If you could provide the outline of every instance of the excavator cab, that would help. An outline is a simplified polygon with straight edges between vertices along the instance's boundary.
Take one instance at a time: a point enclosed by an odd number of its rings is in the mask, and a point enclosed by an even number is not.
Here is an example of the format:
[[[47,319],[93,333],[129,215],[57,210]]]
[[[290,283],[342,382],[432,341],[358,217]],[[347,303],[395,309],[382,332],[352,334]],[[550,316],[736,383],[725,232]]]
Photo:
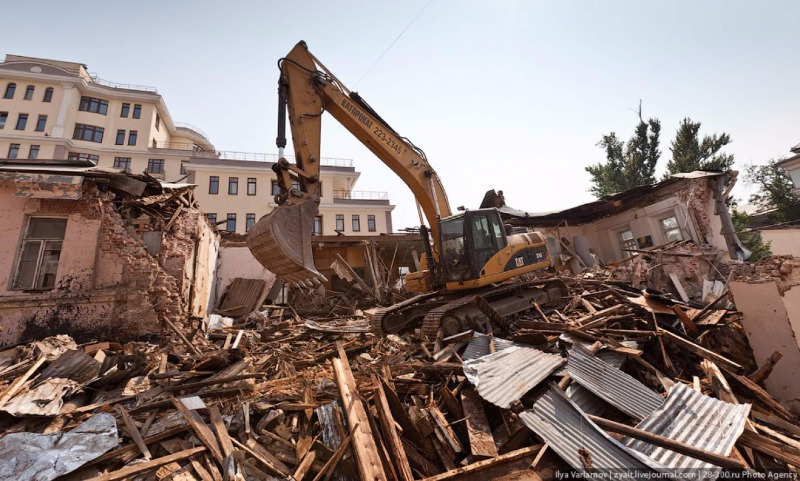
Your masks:
[[[446,283],[478,279],[487,261],[508,244],[504,227],[498,212],[494,209],[479,209],[450,217],[439,222],[440,230],[442,251],[441,258],[441,265]]]

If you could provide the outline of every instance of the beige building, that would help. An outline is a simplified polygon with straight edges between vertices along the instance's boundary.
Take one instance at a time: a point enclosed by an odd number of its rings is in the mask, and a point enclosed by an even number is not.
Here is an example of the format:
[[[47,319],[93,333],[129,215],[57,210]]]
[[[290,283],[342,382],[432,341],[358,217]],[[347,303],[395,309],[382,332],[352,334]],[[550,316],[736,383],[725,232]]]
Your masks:
[[[198,128],[174,122],[162,98],[155,88],[109,82],[92,75],[84,64],[6,54],[5,62],[0,63],[0,159],[53,159],[63,161],[89,161],[101,167],[114,167],[135,173],[146,172],[159,179],[170,182],[189,180],[198,184],[197,192],[201,207],[221,229],[243,234],[246,229],[274,207],[275,176],[270,167],[277,158],[273,155],[217,151],[207,136]],[[344,234],[374,235],[391,232],[391,206],[385,192],[362,192],[353,190],[359,175],[349,159],[323,159],[322,179],[324,191],[315,230],[321,234],[335,235],[338,231]]]

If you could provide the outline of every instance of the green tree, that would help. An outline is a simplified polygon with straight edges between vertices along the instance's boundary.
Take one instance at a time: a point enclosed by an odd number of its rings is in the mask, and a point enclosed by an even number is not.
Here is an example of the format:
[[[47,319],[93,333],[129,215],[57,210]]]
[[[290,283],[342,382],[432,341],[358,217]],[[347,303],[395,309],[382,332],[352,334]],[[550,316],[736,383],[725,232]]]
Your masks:
[[[749,165],[745,167],[745,177],[746,181],[757,186],[759,191],[751,195],[750,202],[757,206],[763,211],[769,211],[768,218],[775,223],[792,222],[800,221],[800,197],[793,192],[794,186],[791,179],[785,171],[775,164],[781,160],[774,159],[763,165]]]
[[[733,207],[731,210],[731,216],[735,231],[737,236],[744,246],[752,252],[750,256],[746,260],[750,262],[755,262],[763,258],[772,254],[769,242],[764,242],[759,231],[753,230],[749,230],[747,226],[751,217],[747,213],[740,211]]]
[[[699,132],[702,122],[695,122],[687,117],[681,121],[675,138],[671,144],[672,159],[667,163],[666,179],[672,174],[690,172],[697,170],[730,170],[734,161],[733,155],[719,152],[721,148],[732,142],[730,136],[725,133],[718,135],[704,136],[700,139]]]
[[[597,145],[605,150],[606,156],[606,162],[588,166],[584,169],[591,174],[593,184],[589,190],[597,197],[601,197],[621,192],[636,187],[655,183],[655,168],[661,154],[659,147],[659,139],[661,126],[659,120],[651,118],[646,122],[641,118],[641,105],[639,111],[639,122],[636,127],[635,133],[627,143],[620,140],[614,132],[604,135],[602,139]]]

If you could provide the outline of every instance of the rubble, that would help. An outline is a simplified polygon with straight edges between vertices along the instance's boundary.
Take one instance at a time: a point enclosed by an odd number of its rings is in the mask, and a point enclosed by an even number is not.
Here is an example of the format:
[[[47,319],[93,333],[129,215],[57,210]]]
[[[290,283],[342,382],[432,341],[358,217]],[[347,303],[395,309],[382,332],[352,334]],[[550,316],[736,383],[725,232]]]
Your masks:
[[[266,305],[247,313],[240,305],[263,300],[264,286],[244,280],[226,298],[225,308],[203,320],[171,324],[175,335],[162,344],[99,342],[76,344],[67,335],[0,351],[0,453],[18,450],[17,436],[40,440],[50,453],[60,453],[57,440],[79,435],[96,419],[110,419],[119,431],[112,446],[87,447],[68,467],[79,479],[265,480],[380,479],[410,481],[416,479],[552,479],[557,472],[622,469],[637,477],[648,471],[712,476],[721,469],[778,470],[795,473],[800,463],[800,429],[792,403],[783,403],[764,388],[779,371],[788,353],[754,358],[742,325],[748,319],[722,302],[741,282],[774,281],[773,272],[739,263],[723,265],[683,243],[661,249],[691,262],[663,270],[659,280],[648,262],[659,253],[643,252],[628,261],[628,267],[608,266],[561,278],[571,293],[561,309],[544,310],[536,305],[504,326],[505,338],[495,337],[489,324],[450,337],[422,338],[419,329],[386,336],[372,334],[361,310],[295,310],[292,305]],[[684,273],[676,276],[689,298],[684,302],[669,274],[703,265],[725,286],[710,300],[702,294],[702,276],[693,284]],[[20,463],[3,465],[5,477],[32,478]],[[67,472],[66,468],[37,477],[50,480]]]

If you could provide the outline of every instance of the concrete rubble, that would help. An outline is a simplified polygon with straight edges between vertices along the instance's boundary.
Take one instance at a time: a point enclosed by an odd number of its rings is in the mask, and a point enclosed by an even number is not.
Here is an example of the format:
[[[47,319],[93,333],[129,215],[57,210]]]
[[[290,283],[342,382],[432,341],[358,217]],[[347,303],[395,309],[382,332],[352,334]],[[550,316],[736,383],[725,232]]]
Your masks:
[[[171,324],[159,344],[99,339],[79,344],[64,334],[0,351],[0,449],[9,454],[29,442],[64,461],[56,468],[35,468],[21,461],[3,465],[5,477],[29,478],[50,479],[71,472],[75,479],[174,479],[178,480],[359,479],[549,479],[571,470],[609,473],[617,469],[636,477],[655,474],[698,478],[718,475],[720,469],[795,472],[800,464],[796,364],[784,362],[797,351],[792,301],[781,296],[796,291],[797,258],[769,259],[755,265],[734,261],[723,262],[685,241],[641,251],[623,263],[560,276],[571,292],[558,309],[542,310],[535,306],[504,327],[505,338],[495,337],[488,322],[454,336],[421,337],[419,329],[382,336],[371,333],[364,312],[357,309],[359,288],[352,289],[349,300],[336,293],[327,311],[318,305],[264,304],[268,286],[243,280],[231,283],[215,314]],[[758,336],[767,325],[752,326],[753,309],[743,286],[767,286],[775,292],[757,307],[782,315],[778,340]],[[91,442],[65,443],[70,436],[96,437]],[[723,283],[710,296],[702,281]],[[675,258],[668,266],[652,266],[656,258]],[[85,428],[103,419],[103,429]],[[112,425],[121,432],[105,439]],[[239,307],[257,305],[250,313]]]

